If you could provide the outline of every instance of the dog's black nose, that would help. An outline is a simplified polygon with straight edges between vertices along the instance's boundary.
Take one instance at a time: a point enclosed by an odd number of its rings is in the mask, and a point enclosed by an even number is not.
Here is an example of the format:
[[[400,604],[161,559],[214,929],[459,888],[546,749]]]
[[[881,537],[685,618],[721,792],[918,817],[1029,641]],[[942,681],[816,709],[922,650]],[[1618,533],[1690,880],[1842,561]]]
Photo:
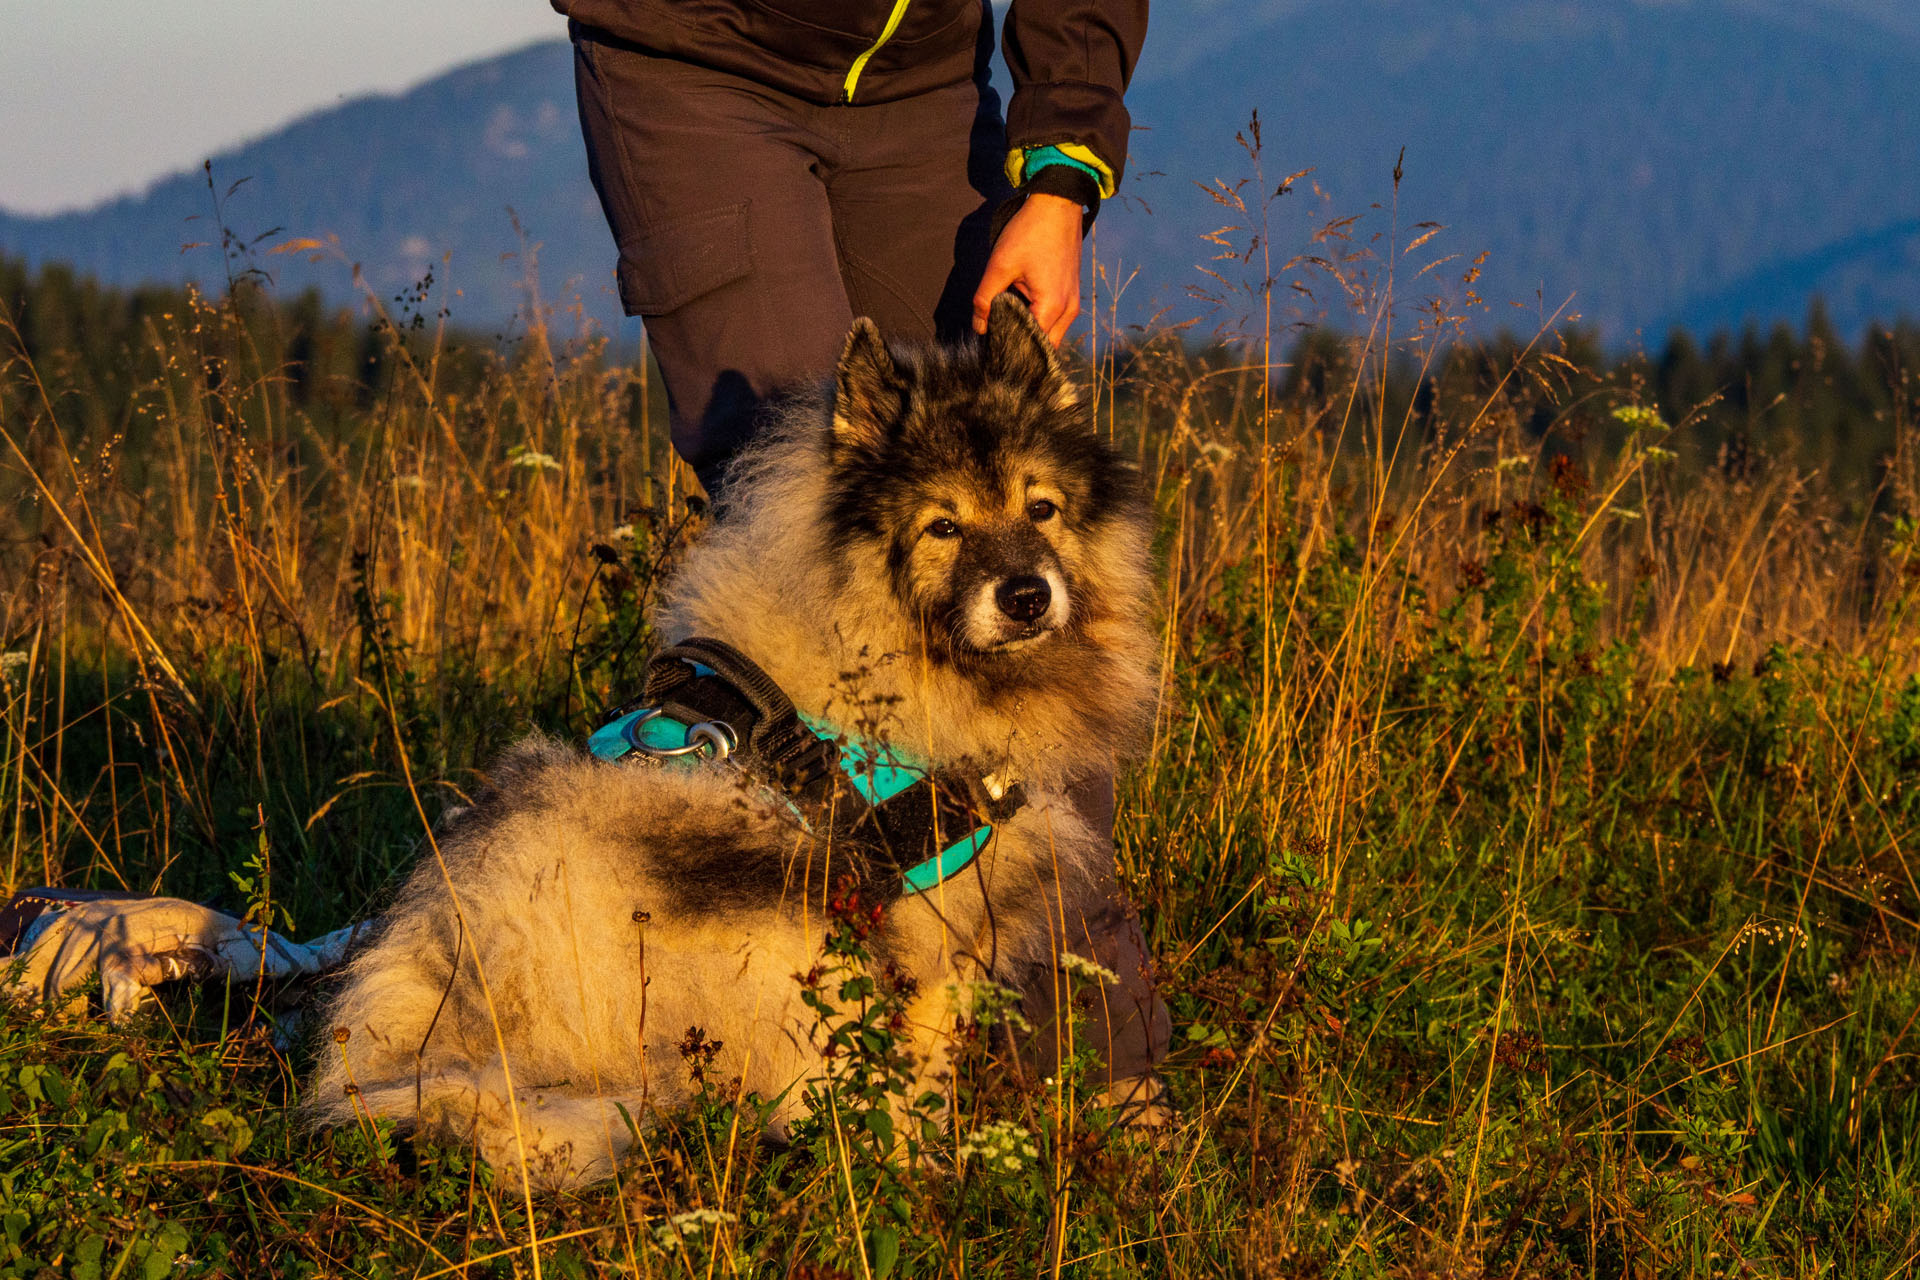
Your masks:
[[[1046,612],[1050,604],[1051,592],[1045,579],[1031,574],[1006,579],[996,589],[996,602],[1001,612],[1014,621],[1026,623],[1036,620]]]

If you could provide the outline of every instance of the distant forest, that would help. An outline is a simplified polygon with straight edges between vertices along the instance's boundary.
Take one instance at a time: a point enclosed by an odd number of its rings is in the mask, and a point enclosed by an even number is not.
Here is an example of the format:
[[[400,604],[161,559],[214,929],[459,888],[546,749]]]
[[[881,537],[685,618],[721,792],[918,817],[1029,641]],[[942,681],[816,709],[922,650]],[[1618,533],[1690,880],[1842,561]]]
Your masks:
[[[1555,439],[1566,452],[1604,445],[1617,431],[1608,414],[1619,404],[1649,405],[1676,428],[1671,443],[1688,465],[1743,471],[1774,464],[1824,472],[1834,486],[1866,500],[1920,419],[1920,323],[1873,327],[1857,345],[1841,339],[1817,302],[1803,325],[1697,336],[1676,330],[1657,350],[1611,359],[1592,333],[1571,327],[1530,344],[1512,337],[1451,346],[1427,368],[1396,352],[1385,383],[1389,421],[1409,421],[1417,434],[1438,397],[1505,395],[1522,430]],[[174,336],[219,317],[244,325],[283,402],[319,427],[375,407],[395,373],[395,334],[309,292],[281,299],[241,282],[227,306],[174,287],[108,289],[59,265],[31,271],[17,260],[0,257],[0,356],[12,405],[30,369],[73,442],[117,435],[138,451],[143,397],[157,384],[153,357],[162,331]],[[1338,332],[1316,328],[1290,338],[1275,403],[1283,411],[1326,416],[1328,399],[1353,385],[1354,341]],[[454,396],[470,391],[513,346],[512,338],[453,332],[439,354],[439,386]],[[1156,358],[1117,361],[1119,395],[1151,401]],[[424,343],[431,324],[426,302],[408,295],[393,304],[407,343]],[[1244,357],[1229,348],[1187,348],[1178,358],[1219,368]],[[208,368],[205,377],[236,377],[239,371]],[[588,358],[608,359],[596,346]]]

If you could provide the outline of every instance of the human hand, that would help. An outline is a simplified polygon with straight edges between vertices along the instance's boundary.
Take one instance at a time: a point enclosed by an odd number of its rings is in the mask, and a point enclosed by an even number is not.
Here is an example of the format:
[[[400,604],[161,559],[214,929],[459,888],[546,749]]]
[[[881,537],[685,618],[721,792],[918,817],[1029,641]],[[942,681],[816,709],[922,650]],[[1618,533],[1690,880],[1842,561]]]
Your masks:
[[[984,335],[993,299],[1011,288],[1026,297],[1032,315],[1056,347],[1061,342],[1080,310],[1080,263],[1083,211],[1078,202],[1053,195],[1031,193],[1009,221],[994,247],[973,302],[973,329]]]

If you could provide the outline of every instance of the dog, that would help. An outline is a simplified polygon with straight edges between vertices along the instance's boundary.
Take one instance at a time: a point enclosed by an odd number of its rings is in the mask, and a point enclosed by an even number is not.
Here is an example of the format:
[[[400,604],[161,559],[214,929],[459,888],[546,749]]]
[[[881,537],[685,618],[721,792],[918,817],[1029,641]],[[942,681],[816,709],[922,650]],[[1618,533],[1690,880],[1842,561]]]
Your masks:
[[[683,557],[656,624],[666,641],[718,636],[770,679],[816,731],[1024,798],[961,868],[912,893],[899,890],[899,866],[789,798],[749,765],[691,750],[660,764],[606,760],[540,736],[508,749],[471,807],[443,821],[374,937],[347,965],[317,1024],[322,1043],[303,1106],[324,1126],[386,1116],[427,1137],[472,1143],[486,1161],[551,1188],[578,1185],[611,1175],[646,1115],[684,1105],[691,1089],[675,1047],[694,1026],[722,1047],[712,1070],[775,1102],[770,1126],[777,1134],[800,1111],[799,1084],[825,1074],[814,1018],[795,979],[819,961],[826,903],[847,883],[894,895],[870,941],[875,955],[913,979],[910,1052],[928,1087],[938,1084],[955,1018],[952,984],[1052,967],[1063,909],[1101,888],[1103,841],[1067,798],[1076,782],[1104,773],[1150,729],[1159,682],[1151,609],[1150,504],[1138,474],[1099,436],[1049,341],[1016,298],[996,300],[984,341],[959,347],[888,346],[869,320],[855,321],[830,384],[779,409],[765,439],[733,466],[713,523]]]

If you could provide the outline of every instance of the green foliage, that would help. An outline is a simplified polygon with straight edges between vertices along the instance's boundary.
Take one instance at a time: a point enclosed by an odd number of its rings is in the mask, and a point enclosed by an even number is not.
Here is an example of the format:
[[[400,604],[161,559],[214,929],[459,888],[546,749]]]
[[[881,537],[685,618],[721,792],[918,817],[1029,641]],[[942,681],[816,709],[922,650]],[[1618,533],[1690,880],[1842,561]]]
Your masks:
[[[0,1275],[117,1276],[542,1275],[1854,1275],[1896,1275],[1920,1246],[1914,770],[1920,763],[1915,506],[1893,459],[1871,489],[1841,466],[1821,490],[1764,458],[1742,479],[1699,415],[1632,368],[1581,368],[1576,342],[1503,371],[1498,349],[1455,350],[1402,376],[1366,352],[1318,339],[1319,372],[1265,392],[1184,351],[1128,351],[1136,371],[1097,383],[1165,510],[1167,704],[1152,749],[1122,777],[1117,850],[1175,1016],[1165,1079],[1177,1125],[1156,1137],[1117,1128],[1084,1025],[1051,1078],[1013,1072],[996,1052],[1020,1027],[1005,991],[969,989],[951,1071],[925,1076],[912,1059],[916,1021],[942,999],[877,958],[875,903],[836,893],[818,966],[795,981],[832,1068],[781,1099],[743,1095],[698,1027],[681,1050],[696,1096],[683,1114],[632,1117],[639,1152],[615,1185],[532,1204],[463,1149],[435,1149],[382,1122],[317,1133],[297,1123],[298,1081],[319,1044],[273,1045],[248,986],[177,992],[131,1029],[0,1015]],[[431,819],[501,744],[534,726],[577,737],[637,679],[660,581],[703,515],[649,453],[650,402],[591,353],[523,361],[458,350],[436,386],[410,321],[374,337],[386,380],[296,391],[241,358],[289,313],[254,314],[243,297],[188,306],[166,361],[93,350],[53,322],[0,382],[29,465],[0,478],[31,537],[1,544],[0,665],[0,842],[8,881],[152,886],[314,933],[371,913]],[[1868,428],[1897,434],[1912,388],[1892,378]],[[73,339],[66,372],[44,408],[26,384]],[[96,434],[94,414],[150,418],[137,445]],[[780,1142],[756,1138],[789,1101],[807,1103]],[[125,298],[73,302],[114,331]],[[1335,426],[1353,402],[1365,408],[1365,448]],[[1759,510],[1771,531],[1742,543],[1736,526]],[[1707,376],[1677,360],[1672,386]]]

